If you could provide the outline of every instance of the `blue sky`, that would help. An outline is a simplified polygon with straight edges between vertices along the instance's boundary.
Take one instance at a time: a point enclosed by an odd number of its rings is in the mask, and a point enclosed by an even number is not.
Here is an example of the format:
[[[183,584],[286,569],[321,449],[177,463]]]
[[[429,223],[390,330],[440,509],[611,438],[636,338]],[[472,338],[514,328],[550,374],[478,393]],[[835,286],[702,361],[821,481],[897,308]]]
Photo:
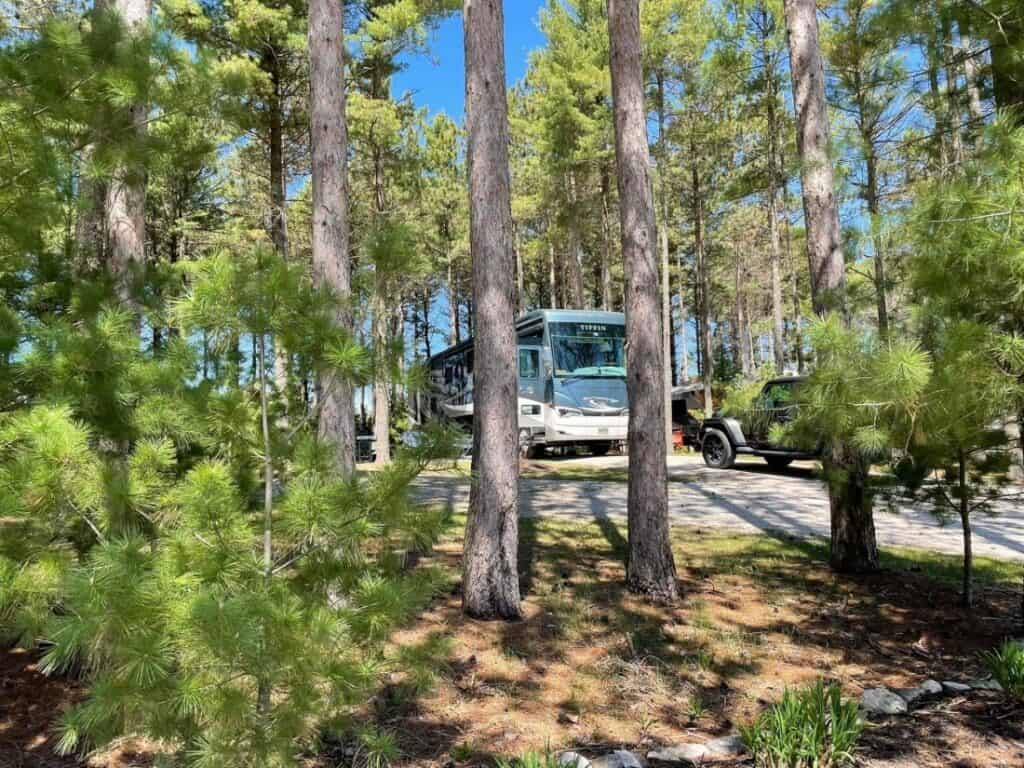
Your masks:
[[[454,14],[443,22],[431,36],[429,56],[410,57],[405,62],[406,69],[393,78],[393,91],[397,96],[409,90],[418,105],[429,108],[431,115],[442,111],[459,121],[464,113],[464,62],[461,14]],[[505,5],[505,46],[507,79],[510,84],[519,80],[525,74],[529,52],[543,45],[544,39],[537,27],[538,12],[546,3],[542,0],[506,0]]]

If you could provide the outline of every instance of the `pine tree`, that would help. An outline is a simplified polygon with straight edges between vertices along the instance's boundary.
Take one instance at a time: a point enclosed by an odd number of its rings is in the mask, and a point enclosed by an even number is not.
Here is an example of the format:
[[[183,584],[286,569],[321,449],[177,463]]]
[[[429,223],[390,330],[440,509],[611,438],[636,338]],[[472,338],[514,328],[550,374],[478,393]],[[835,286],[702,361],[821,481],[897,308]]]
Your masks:
[[[508,158],[508,121],[505,88],[503,10],[501,0],[465,0],[466,99],[470,201],[470,238],[473,267],[474,320],[473,421],[473,477],[464,546],[463,585],[463,608],[468,614],[480,617],[516,618],[521,614],[517,563],[519,499],[518,490],[518,413],[514,316],[514,263],[511,217],[511,189]]]
[[[675,600],[678,595],[675,566],[669,538],[666,453],[663,378],[664,359],[661,333],[653,203],[647,161],[648,155],[640,48],[639,0],[608,0],[610,62],[614,106],[622,246],[626,277],[626,329],[629,352],[627,381],[630,409],[628,435],[630,459],[628,493],[629,552],[627,558],[627,583],[632,590],[659,600]]]
[[[344,332],[351,333],[349,302],[351,277],[349,258],[348,218],[346,185],[347,153],[347,135],[345,99],[343,26],[344,3],[311,0],[309,29],[312,172],[312,259],[317,280],[331,289],[338,297],[340,308],[336,322]],[[354,418],[352,389],[339,379],[328,378],[321,381],[318,392],[320,403],[319,423],[320,437],[338,447],[337,467],[344,477],[354,472]]]

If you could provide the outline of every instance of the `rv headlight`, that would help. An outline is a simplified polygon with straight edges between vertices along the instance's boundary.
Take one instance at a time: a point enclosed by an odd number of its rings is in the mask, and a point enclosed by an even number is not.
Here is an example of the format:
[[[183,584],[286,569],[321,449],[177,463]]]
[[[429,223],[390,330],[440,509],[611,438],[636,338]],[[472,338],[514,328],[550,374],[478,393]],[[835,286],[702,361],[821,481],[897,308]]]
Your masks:
[[[573,408],[569,408],[559,407],[558,410],[559,416],[566,418],[577,417],[582,417],[583,413],[578,409]]]
[[[540,405],[529,404],[521,405],[521,415],[539,415],[541,411]]]

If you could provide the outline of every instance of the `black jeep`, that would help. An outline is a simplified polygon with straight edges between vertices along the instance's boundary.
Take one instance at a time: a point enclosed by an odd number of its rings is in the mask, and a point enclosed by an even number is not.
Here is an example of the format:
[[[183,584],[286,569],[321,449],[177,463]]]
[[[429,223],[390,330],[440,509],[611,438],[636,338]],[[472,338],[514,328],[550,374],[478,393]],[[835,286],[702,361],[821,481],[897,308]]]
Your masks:
[[[770,467],[781,469],[798,459],[812,459],[817,457],[817,452],[790,448],[773,444],[769,439],[773,425],[786,423],[795,416],[796,406],[795,391],[804,378],[800,377],[780,377],[767,382],[752,404],[740,418],[712,417],[703,422],[700,432],[702,454],[706,464],[711,468],[724,469],[732,467],[738,454],[746,454],[764,457]]]

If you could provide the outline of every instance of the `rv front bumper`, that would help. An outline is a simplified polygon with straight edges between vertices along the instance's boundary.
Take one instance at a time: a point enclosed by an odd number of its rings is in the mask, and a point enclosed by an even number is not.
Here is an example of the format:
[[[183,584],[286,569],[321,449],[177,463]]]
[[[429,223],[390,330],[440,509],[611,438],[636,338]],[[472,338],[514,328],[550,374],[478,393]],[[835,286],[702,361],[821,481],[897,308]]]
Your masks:
[[[588,419],[586,423],[572,423],[573,419],[560,419],[556,423],[547,425],[545,432],[546,442],[550,444],[562,442],[609,441],[625,440],[627,436],[627,425],[625,419]]]

